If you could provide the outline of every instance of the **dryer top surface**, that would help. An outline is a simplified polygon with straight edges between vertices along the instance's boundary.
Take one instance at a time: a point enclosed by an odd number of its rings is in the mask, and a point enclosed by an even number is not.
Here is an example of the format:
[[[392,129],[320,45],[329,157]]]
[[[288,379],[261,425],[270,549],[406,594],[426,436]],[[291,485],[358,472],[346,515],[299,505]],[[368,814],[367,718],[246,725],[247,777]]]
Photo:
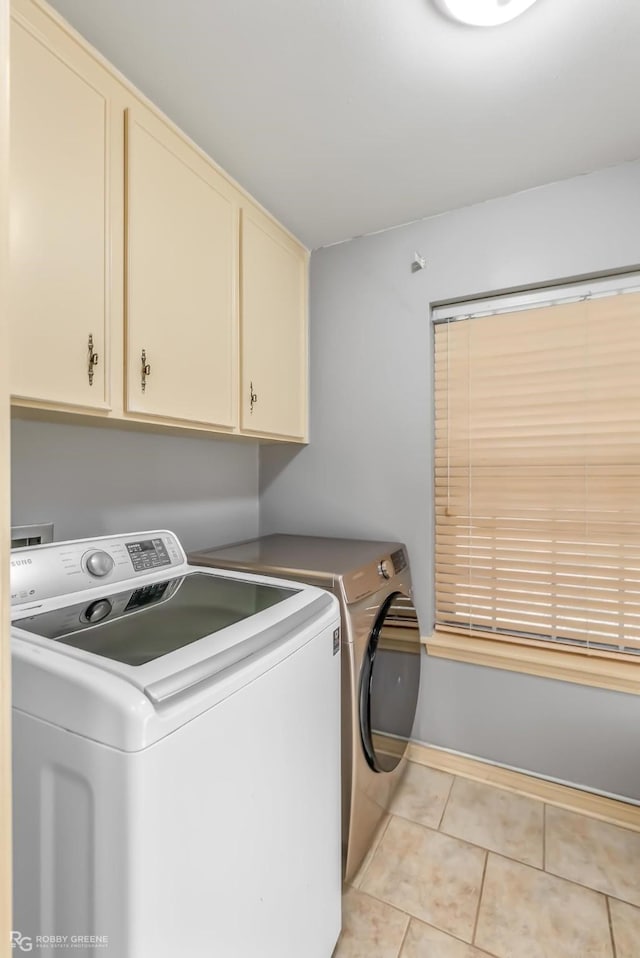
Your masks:
[[[325,576],[330,579],[346,576],[401,549],[403,545],[397,542],[280,534],[274,534],[247,541],[195,552],[189,555],[189,561],[198,564],[256,571]]]

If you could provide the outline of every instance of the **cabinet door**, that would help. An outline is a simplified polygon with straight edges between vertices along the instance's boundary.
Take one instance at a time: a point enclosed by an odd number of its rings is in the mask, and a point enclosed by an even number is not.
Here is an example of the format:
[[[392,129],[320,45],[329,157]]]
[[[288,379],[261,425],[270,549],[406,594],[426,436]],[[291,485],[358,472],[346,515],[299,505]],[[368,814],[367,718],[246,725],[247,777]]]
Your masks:
[[[107,218],[108,203],[109,101],[101,70],[81,49],[68,42],[61,54],[50,49],[28,24],[16,15],[11,23],[11,156],[10,211],[11,382],[13,396],[57,404],[105,408],[108,401],[106,367],[108,291]],[[91,337],[98,365],[89,364],[89,337]]]
[[[242,210],[241,242],[241,328],[242,374],[241,423],[243,431],[305,440],[307,429],[307,253],[289,235],[256,209],[249,207]]]
[[[127,111],[127,411],[232,428],[236,421],[237,343],[236,299],[238,208],[235,191],[202,156],[163,122],[142,108]]]

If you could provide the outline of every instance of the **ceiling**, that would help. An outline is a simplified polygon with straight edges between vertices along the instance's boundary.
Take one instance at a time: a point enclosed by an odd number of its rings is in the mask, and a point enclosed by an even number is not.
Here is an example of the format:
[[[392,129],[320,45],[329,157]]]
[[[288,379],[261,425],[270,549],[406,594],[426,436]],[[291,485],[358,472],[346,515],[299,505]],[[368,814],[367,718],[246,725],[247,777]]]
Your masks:
[[[519,19],[499,28],[470,28],[449,22],[426,0],[167,0],[53,0],[57,9],[208,153],[312,249],[316,247],[640,157],[640,3],[636,0],[540,0]]]

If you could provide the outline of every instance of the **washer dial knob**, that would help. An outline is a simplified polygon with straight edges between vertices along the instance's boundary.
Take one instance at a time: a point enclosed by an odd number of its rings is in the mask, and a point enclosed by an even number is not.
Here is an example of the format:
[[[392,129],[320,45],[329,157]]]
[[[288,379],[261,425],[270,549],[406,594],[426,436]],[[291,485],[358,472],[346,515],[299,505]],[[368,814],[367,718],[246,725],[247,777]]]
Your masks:
[[[85,558],[84,563],[86,570],[90,575],[100,578],[105,576],[114,568],[114,561],[110,554],[102,550],[97,550],[88,554]]]
[[[112,609],[112,604],[107,598],[96,600],[88,605],[81,616],[82,621],[90,623],[96,623],[101,621],[108,616]]]
[[[386,580],[390,579],[394,573],[393,564],[387,559],[382,559],[378,566],[378,571],[380,576]]]

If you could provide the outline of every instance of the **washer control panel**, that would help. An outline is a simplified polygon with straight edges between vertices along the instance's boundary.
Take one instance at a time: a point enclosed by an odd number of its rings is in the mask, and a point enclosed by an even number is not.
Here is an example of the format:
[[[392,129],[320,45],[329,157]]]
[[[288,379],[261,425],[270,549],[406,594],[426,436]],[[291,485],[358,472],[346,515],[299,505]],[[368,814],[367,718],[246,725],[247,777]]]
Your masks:
[[[164,542],[161,537],[128,543],[127,542],[126,546],[135,572],[146,571],[150,571],[156,568],[172,564]]]
[[[154,531],[143,533],[54,543],[14,550],[11,554],[11,605],[36,604],[42,600],[95,588],[100,585],[109,585],[164,569],[181,566],[186,563],[186,556],[176,536],[169,531]]]

